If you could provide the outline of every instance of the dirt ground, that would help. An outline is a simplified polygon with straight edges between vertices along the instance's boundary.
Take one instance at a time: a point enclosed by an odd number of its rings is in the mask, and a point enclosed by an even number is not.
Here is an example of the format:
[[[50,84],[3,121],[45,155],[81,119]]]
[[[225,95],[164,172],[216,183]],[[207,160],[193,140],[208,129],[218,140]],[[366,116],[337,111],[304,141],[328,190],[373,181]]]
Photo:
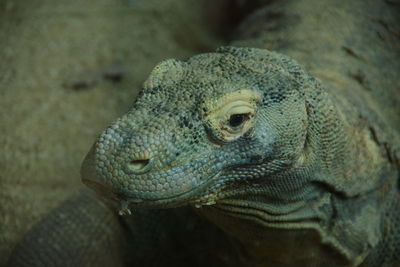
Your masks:
[[[157,62],[167,58],[184,58],[199,52],[211,51],[223,43],[211,28],[218,19],[207,8],[225,1],[189,0],[100,0],[93,6],[93,1],[39,0],[26,1],[16,0],[5,0],[0,2],[0,149],[0,266],[5,264],[7,257],[18,240],[40,217],[82,186],[79,173],[80,164],[97,134],[114,119],[126,111],[132,103],[143,81]]]

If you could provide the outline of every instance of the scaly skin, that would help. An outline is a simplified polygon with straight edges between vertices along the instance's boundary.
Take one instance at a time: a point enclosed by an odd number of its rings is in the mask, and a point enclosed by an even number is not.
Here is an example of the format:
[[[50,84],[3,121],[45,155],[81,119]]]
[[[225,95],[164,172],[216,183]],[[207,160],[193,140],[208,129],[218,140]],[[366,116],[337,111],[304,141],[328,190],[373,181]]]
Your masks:
[[[121,214],[134,210],[127,224],[137,226],[126,231],[134,236],[127,246],[132,248],[132,260],[137,263],[158,264],[148,255],[156,253],[167,259],[172,251],[191,256],[170,260],[175,264],[202,266],[199,244],[208,244],[210,257],[205,264],[222,266],[400,266],[399,128],[398,62],[388,60],[399,55],[400,47],[391,39],[399,24],[393,24],[395,13],[387,9],[388,3],[373,1],[346,1],[325,12],[319,1],[308,1],[306,5],[299,1],[283,1],[269,6],[246,21],[238,32],[237,46],[254,46],[273,49],[295,57],[308,68],[307,72],[291,57],[263,49],[226,47],[212,53],[197,55],[185,61],[167,60],[156,66],[131,110],[115,122],[99,137],[83,163],[82,170],[83,182],[100,194],[120,203]],[[192,206],[196,212],[213,224],[202,223],[200,229],[184,227],[186,221],[195,217],[188,210],[180,217],[173,212],[160,216],[154,209],[176,208],[182,206]],[[156,221],[165,242],[165,247],[155,238],[145,237],[153,228],[141,231],[140,226]],[[322,19],[327,27],[324,32],[316,30]],[[258,37],[252,40],[246,33],[250,29],[258,29],[249,35]],[[376,24],[375,17],[382,14],[385,19]],[[215,247],[216,239],[225,245]],[[379,31],[382,25],[386,25],[386,32]],[[218,226],[223,232],[213,228],[212,224]]]
[[[347,119],[356,115],[342,113],[340,108],[313,77],[309,75],[293,60],[285,56],[260,49],[226,47],[212,53],[195,56],[184,62],[172,60],[163,62],[155,68],[131,111],[115,122],[101,135],[83,164],[82,175],[85,183],[101,193],[121,202],[122,208],[166,208],[187,205],[202,207],[197,211],[240,242],[242,261],[250,265],[288,265],[321,266],[326,264],[355,266],[363,262],[367,256],[377,250],[383,237],[382,227],[387,223],[383,214],[398,195],[397,181],[398,171],[387,157],[387,151],[376,143],[370,129],[362,125],[351,125]],[[246,114],[242,122],[233,119],[241,114]],[[283,246],[286,253],[279,252]]]

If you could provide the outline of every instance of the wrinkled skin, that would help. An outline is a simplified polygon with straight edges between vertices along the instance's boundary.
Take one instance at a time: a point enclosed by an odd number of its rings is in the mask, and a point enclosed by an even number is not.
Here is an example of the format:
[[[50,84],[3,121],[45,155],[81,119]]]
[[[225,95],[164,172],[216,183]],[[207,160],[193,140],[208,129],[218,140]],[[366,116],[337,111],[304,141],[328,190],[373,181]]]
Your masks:
[[[111,189],[116,198],[138,206],[171,206],[191,203],[208,204],[219,198],[217,191],[227,193],[220,188],[228,187],[236,180],[246,180],[250,182],[254,179],[260,178],[260,174],[246,172],[246,168],[238,169],[242,166],[263,164],[263,176],[277,172],[298,161],[305,143],[307,118],[305,98],[300,91],[304,81],[296,80],[294,75],[305,75],[293,62],[290,70],[285,70],[282,66],[281,59],[292,62],[288,59],[265,51],[258,51],[259,55],[254,53],[255,60],[264,60],[259,66],[254,65],[250,58],[246,58],[252,51],[235,58],[235,49],[233,53],[207,54],[195,57],[184,63],[172,60],[161,63],[154,70],[132,110],[108,128],[100,137],[83,165],[83,181],[106,186],[105,191]],[[219,133],[224,131],[209,121],[213,114],[220,112],[221,107],[233,101],[240,108],[241,102],[251,101],[255,107],[252,118],[238,127],[249,125],[232,140],[227,140]],[[218,99],[237,91],[242,91],[239,95],[222,99],[222,103],[216,103]],[[229,124],[229,117],[220,119],[221,123]],[[281,105],[282,114],[277,114],[276,106]],[[139,161],[147,162],[135,169]],[[284,139],[291,139],[292,143],[283,143]],[[258,74],[251,68],[259,68]]]
[[[165,208],[186,205],[203,206],[199,212],[238,240],[246,248],[242,253],[250,256],[249,262],[283,264],[300,263],[310,265],[318,265],[326,263],[357,265],[364,261],[372,247],[377,247],[381,238],[382,218],[374,215],[374,211],[387,208],[395,193],[395,170],[386,159],[385,152],[374,140],[370,132],[363,129],[351,128],[340,108],[334,104],[318,82],[299,67],[297,63],[289,58],[266,50],[226,47],[213,54],[198,55],[185,62],[170,60],[159,64],[153,71],[132,110],[114,123],[102,134],[86,158],[82,168],[83,181],[100,193],[121,202],[121,213],[129,212],[129,208]],[[287,247],[292,257],[278,253],[271,243],[276,238]],[[282,237],[276,237],[276,231],[283,231]]]
[[[251,16],[239,28],[234,45],[248,48],[224,47],[214,53],[202,54],[184,61],[168,60],[157,65],[144,85],[142,92],[130,111],[111,125],[96,141],[82,165],[82,181],[99,194],[118,203],[121,215],[133,212],[133,216],[117,217],[121,227],[111,226],[123,237],[131,237],[117,252],[127,252],[135,264],[160,266],[158,260],[168,260],[176,266],[398,266],[400,253],[399,134],[398,76],[400,63],[392,59],[400,55],[396,34],[400,26],[393,1],[331,1],[329,9],[320,1],[289,1],[275,2]],[[78,235],[84,231],[80,228],[82,216],[72,216],[67,220]],[[35,251],[29,242],[22,242],[15,255]],[[86,256],[107,255],[107,249],[102,242],[96,253],[82,254]],[[193,223],[194,211],[207,221]],[[60,208],[54,214],[72,214],[65,208]],[[63,255],[72,255],[70,246],[65,246]],[[98,214],[91,219],[103,226]],[[54,239],[71,240],[59,233]],[[81,201],[78,211],[91,202]],[[296,59],[305,67],[306,71],[291,57]],[[265,48],[271,48],[281,53],[271,52]],[[34,240],[32,233],[25,240]],[[96,265],[87,260],[85,265]]]

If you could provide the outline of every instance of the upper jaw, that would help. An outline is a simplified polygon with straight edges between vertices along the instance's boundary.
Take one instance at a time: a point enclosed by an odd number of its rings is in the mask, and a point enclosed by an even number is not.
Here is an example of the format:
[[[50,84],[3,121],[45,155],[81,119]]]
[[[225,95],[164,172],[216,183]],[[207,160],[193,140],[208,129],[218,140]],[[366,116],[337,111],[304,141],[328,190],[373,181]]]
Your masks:
[[[93,190],[99,195],[108,199],[114,199],[114,200],[118,199],[117,195],[114,191],[112,187],[106,183],[104,183],[97,173],[96,169],[95,152],[95,145],[93,145],[90,150],[87,154],[82,163],[80,172],[82,181],[85,185]]]
[[[172,194],[168,196],[158,196],[154,193],[150,194],[143,193],[139,194],[133,194],[127,190],[122,191],[118,190],[103,178],[96,169],[96,149],[94,144],[83,161],[81,169],[81,177],[84,184],[93,190],[99,195],[108,199],[114,200],[121,203],[121,207],[144,208],[170,208],[199,203],[203,204],[212,203],[212,201],[207,199],[211,196],[209,193],[211,188],[215,187],[216,180],[220,173],[213,174],[213,175],[206,179],[201,183],[192,187],[185,191]]]

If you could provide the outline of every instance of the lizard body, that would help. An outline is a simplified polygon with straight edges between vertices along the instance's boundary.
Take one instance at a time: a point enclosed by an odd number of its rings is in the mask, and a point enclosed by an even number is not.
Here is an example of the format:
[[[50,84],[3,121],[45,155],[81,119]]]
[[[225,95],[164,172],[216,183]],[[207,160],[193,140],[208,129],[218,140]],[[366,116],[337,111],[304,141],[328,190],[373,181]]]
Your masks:
[[[395,266],[400,264],[399,107],[399,62],[393,59],[400,56],[395,11],[388,8],[392,2],[362,1],[331,2],[332,7],[321,14],[325,7],[317,1],[284,1],[270,4],[247,19],[239,28],[234,46],[221,48],[214,53],[201,54],[184,61],[168,60],[157,65],[150,75],[132,109],[101,134],[82,165],[83,182],[102,195],[121,203],[123,213],[133,208],[133,216],[119,218],[93,197],[75,202],[76,211],[80,214],[90,213],[90,209],[101,210],[116,233],[106,232],[111,244],[120,244],[111,250],[106,242],[95,245],[95,250],[82,256],[74,265],[95,265],[93,253],[114,261],[158,266],[160,257],[178,266],[197,265],[232,266]],[[30,258],[36,238],[31,233],[16,251],[10,265],[23,266]],[[78,236],[84,231],[75,216],[66,219]],[[60,207],[54,214],[67,213],[67,208]],[[191,205],[194,210],[186,208],[157,210]],[[70,245],[61,250],[68,256]],[[49,244],[56,243],[53,239],[46,239]],[[194,212],[207,220],[196,218]],[[290,57],[296,58],[307,70]],[[92,221],[102,216],[94,215]]]

